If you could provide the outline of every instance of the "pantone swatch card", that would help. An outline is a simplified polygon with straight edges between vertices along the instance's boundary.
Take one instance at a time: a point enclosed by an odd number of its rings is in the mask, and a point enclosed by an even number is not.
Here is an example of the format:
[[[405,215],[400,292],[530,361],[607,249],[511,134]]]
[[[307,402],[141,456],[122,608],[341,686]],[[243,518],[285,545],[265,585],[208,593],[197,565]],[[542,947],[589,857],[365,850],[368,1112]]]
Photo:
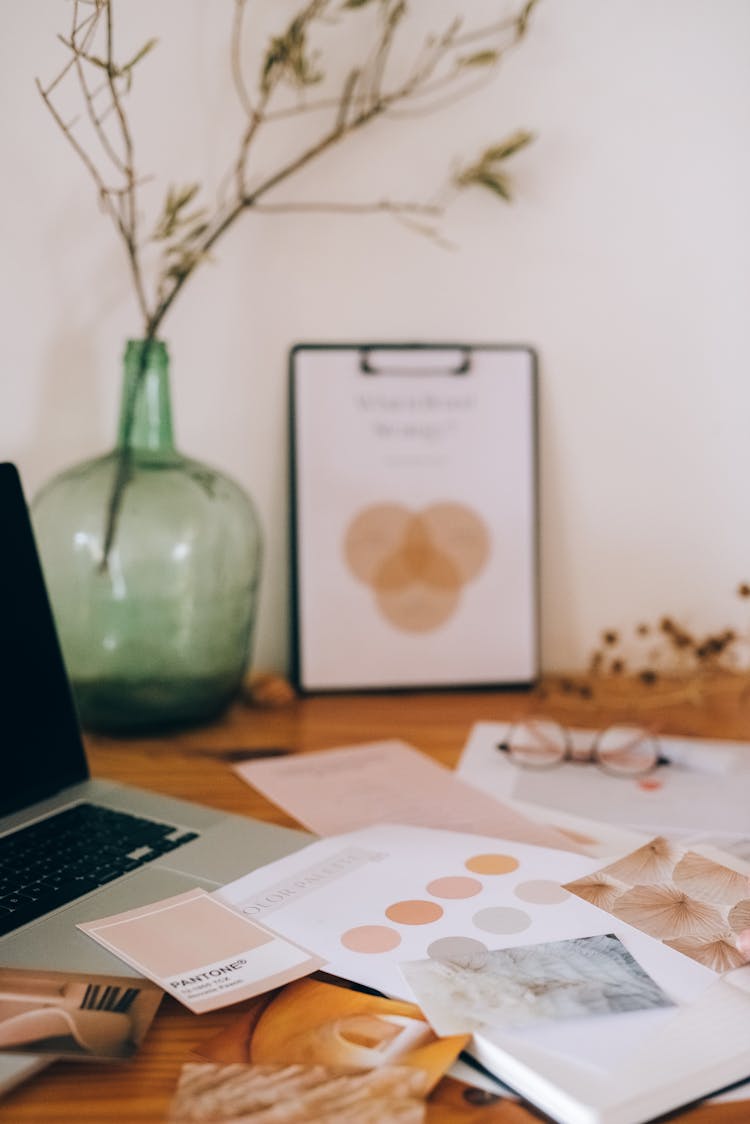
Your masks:
[[[323,960],[238,913],[200,888],[183,894],[113,916],[79,924],[80,929],[153,981],[195,1013],[201,1013],[238,1002],[305,976],[323,965]]]

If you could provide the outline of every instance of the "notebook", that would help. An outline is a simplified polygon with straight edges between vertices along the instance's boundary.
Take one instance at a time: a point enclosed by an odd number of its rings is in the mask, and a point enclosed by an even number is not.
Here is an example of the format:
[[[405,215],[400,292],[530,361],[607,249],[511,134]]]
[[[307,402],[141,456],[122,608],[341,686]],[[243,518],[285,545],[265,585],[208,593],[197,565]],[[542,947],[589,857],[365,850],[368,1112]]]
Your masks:
[[[574,878],[596,882],[596,859],[506,839],[409,825],[379,824],[323,839],[221,888],[218,898],[291,941],[301,941],[327,961],[326,973],[420,1006],[438,1035],[472,1033],[469,1056],[558,1124],[640,1124],[749,1078],[750,964],[720,974],[661,939],[657,939],[565,888]],[[706,901],[685,895],[653,910],[663,923],[704,933],[712,909]],[[712,878],[707,893],[715,903],[726,900],[726,880]]]
[[[129,974],[122,962],[75,928],[78,922],[110,915],[199,886],[211,890],[248,870],[289,853],[310,841],[310,835],[120,784],[92,779],[21,483],[16,466],[4,462],[0,466],[0,517],[3,527],[0,568],[0,881],[0,965],[14,967]],[[19,1067],[30,1066],[29,1058],[0,1060],[0,1090],[17,1079]],[[20,867],[17,882],[10,879],[15,867]]]

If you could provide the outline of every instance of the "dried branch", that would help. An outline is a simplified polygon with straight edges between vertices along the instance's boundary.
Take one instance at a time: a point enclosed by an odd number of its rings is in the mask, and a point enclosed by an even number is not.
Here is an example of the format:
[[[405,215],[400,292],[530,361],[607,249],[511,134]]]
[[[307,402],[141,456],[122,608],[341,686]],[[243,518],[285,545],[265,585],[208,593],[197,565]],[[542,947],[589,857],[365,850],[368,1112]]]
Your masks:
[[[442,208],[416,201],[334,201],[275,203],[266,196],[380,117],[433,112],[457,99],[493,76],[508,50],[524,38],[537,0],[527,0],[513,16],[483,27],[465,28],[461,17],[423,36],[410,64],[395,76],[394,46],[409,9],[404,0],[307,0],[279,34],[272,36],[252,85],[242,62],[248,0],[233,0],[228,61],[237,97],[245,118],[236,146],[236,154],[224,182],[227,191],[211,205],[201,200],[201,185],[169,186],[159,215],[145,224],[139,194],[145,178],[137,173],[134,139],[125,103],[136,73],[157,42],[151,38],[126,61],[119,62],[115,51],[114,0],[73,0],[70,33],[60,37],[69,57],[51,82],[36,85],[54,120],[92,178],[102,207],[113,223],[125,252],[142,321],[142,336],[147,343],[157,338],[165,317],[189,278],[245,212],[337,212],[343,214],[383,213],[446,246],[436,225]],[[316,40],[325,23],[350,19],[370,19],[370,30],[362,60],[349,67],[337,93],[290,107],[283,104],[284,91],[306,91],[326,81]],[[250,177],[251,160],[260,134],[280,120],[313,112],[327,115],[318,135],[304,140],[300,150],[276,166]],[[488,147],[477,159],[460,168],[452,180],[455,187],[481,186],[506,200],[511,197],[504,162],[532,140],[530,132],[518,131],[505,141]],[[108,511],[103,562],[105,567],[114,538],[120,505],[131,470],[127,451],[139,381],[137,376],[123,419],[123,451]],[[82,137],[79,120],[65,121],[56,101],[62,82],[74,75],[92,138]],[[160,249],[156,277],[147,285],[145,262],[148,250]],[[142,348],[144,371],[148,347]]]

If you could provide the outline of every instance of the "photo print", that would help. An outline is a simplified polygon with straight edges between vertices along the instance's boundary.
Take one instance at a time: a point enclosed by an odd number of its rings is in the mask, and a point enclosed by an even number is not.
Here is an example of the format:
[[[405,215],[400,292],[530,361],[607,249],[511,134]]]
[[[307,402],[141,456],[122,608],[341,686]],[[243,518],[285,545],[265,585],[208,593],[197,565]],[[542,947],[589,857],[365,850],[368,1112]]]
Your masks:
[[[182,1069],[168,1117],[170,1124],[235,1124],[257,1121],[261,1124],[349,1124],[422,1124],[425,1119],[425,1075],[409,1067],[393,1066],[352,1074],[341,1074],[322,1066],[186,1063]]]
[[[42,1054],[57,1057],[123,1059],[133,1056],[150,1026],[163,994],[161,989],[145,979],[138,978],[17,969],[0,969],[0,1049],[4,1052]]]
[[[496,1029],[524,1029],[548,1022],[672,1006],[672,1001],[641,967],[616,936],[609,934],[488,951],[478,941],[473,952],[464,940],[460,949],[445,948],[443,956],[400,964],[401,970],[434,1029],[440,1034],[470,1033],[490,1027]]]
[[[750,877],[693,851],[685,850],[663,837],[657,837],[631,853],[591,874],[567,883],[565,889],[716,972],[725,972],[745,965],[748,961],[738,944],[738,934],[750,926]]]
[[[304,979],[256,999],[250,1007],[212,1039],[203,1043],[194,1053],[200,1059],[224,1064],[235,1063],[320,1065],[339,1073],[352,1073],[389,1066],[410,1067],[424,1075],[426,1089],[431,1091],[469,1042],[468,1034],[439,1038],[420,1010],[410,1003],[371,994],[352,987],[340,986],[317,979]]]

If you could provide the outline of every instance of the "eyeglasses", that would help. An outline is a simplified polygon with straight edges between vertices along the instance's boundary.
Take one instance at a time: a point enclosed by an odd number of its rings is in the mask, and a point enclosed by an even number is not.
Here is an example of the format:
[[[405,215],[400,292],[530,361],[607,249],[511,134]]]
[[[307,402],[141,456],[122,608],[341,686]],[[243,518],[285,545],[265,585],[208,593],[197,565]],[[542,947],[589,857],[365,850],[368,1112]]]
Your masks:
[[[661,753],[657,739],[648,730],[632,725],[612,726],[592,734],[590,742],[584,746],[567,728],[554,721],[541,718],[528,718],[513,725],[504,740],[496,744],[496,749],[506,754],[513,764],[523,767],[540,769],[558,766],[565,762],[585,764],[593,763],[609,774],[624,777],[640,776],[671,762]]]

